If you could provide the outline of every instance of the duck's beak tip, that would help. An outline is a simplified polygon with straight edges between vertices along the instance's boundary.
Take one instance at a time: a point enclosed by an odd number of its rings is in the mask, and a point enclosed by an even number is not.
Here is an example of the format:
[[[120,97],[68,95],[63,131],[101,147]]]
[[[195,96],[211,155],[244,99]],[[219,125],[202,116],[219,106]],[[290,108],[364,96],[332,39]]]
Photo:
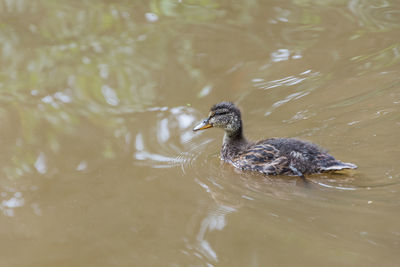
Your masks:
[[[209,120],[207,119],[197,125],[193,128],[193,131],[197,131],[207,129],[213,127],[209,122]]]

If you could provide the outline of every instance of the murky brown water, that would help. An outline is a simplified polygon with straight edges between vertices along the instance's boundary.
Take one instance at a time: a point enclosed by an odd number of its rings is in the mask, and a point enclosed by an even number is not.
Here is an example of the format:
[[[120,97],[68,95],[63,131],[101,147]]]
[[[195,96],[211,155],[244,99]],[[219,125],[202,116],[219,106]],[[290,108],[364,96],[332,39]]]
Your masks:
[[[0,0],[0,198],[0,244],[1,266],[400,266],[400,2],[396,0],[380,1],[201,1],[90,1]],[[302,138],[320,144],[339,159],[357,164],[359,170],[338,174],[310,176],[312,187],[305,187],[298,179],[287,177],[270,177],[236,171],[218,159],[223,132],[213,129],[198,134],[191,131],[194,124],[206,115],[210,106],[222,100],[234,100],[242,109],[247,138],[256,139],[278,136]]]

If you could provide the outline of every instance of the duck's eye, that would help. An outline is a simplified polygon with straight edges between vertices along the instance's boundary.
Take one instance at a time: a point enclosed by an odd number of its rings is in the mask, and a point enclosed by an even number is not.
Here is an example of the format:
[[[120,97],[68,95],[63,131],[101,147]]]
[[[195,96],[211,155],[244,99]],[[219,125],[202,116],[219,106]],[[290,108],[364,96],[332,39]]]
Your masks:
[[[220,111],[222,112],[217,112],[213,115],[225,115],[229,113],[226,111]]]

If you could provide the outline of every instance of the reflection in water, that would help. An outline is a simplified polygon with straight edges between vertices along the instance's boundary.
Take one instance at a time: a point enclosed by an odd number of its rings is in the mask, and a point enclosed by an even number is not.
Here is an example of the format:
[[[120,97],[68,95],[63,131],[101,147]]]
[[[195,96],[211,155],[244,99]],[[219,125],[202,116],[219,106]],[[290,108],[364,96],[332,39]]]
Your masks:
[[[134,158],[140,162],[138,164],[150,166],[154,168],[168,168],[180,166],[184,172],[188,168],[201,152],[201,146],[208,144],[210,140],[200,143],[195,140],[199,138],[199,134],[194,134],[192,130],[193,123],[200,118],[194,115],[194,110],[187,107],[174,107],[172,108],[165,108],[159,109],[157,116],[157,123],[149,128],[154,135],[145,134],[141,132],[136,134],[135,143],[135,149]],[[151,111],[155,110],[154,107]]]
[[[37,171],[42,174],[46,173],[47,169],[46,162],[46,158],[44,153],[42,151],[37,158],[37,159],[34,165]]]
[[[150,22],[156,22],[158,20],[158,16],[156,14],[152,13],[146,13],[145,15],[146,19]]]
[[[237,201],[236,197],[229,196],[229,192],[225,191],[225,188],[211,179],[208,179],[209,185],[199,179],[195,178],[196,182],[209,194],[213,200],[212,206],[207,206],[205,214],[201,216],[201,221],[198,229],[195,234],[196,238],[192,242],[186,241],[186,247],[189,251],[194,250],[193,254],[201,258],[205,257],[210,262],[207,264],[211,265],[219,261],[218,253],[217,252],[208,238],[213,235],[213,231],[223,231],[227,224],[227,215],[237,212],[241,204],[233,203]]]
[[[348,187],[337,186],[329,185],[325,183],[321,182],[318,182],[318,185],[329,188],[332,188],[340,190],[356,190],[356,188]]]
[[[118,105],[120,101],[119,100],[116,93],[112,88],[107,85],[103,85],[101,89],[102,92],[106,101],[109,105],[116,106]]]
[[[348,2],[348,9],[353,13],[355,18],[357,19],[360,26],[374,31],[384,30],[388,28],[395,27],[399,28],[400,22],[400,10],[398,5],[399,3],[392,3],[388,1],[383,0],[371,2],[367,1],[356,0],[352,0]],[[392,5],[397,4],[397,9]]]
[[[175,157],[170,157],[154,153],[151,153],[145,150],[145,147],[142,134],[139,133],[136,137],[136,143],[135,141],[137,151],[134,156],[137,160],[141,161],[145,161],[145,164],[148,164],[156,168],[166,168],[173,167],[180,164],[177,162]]]
[[[213,250],[212,246],[207,240],[206,236],[208,232],[211,232],[217,230],[221,232],[227,223],[226,220],[226,215],[236,211],[236,209],[232,207],[228,206],[220,205],[221,206],[216,206],[214,210],[210,210],[206,217],[202,220],[199,231],[197,235],[197,242],[196,247],[202,255],[206,256],[206,258],[215,262],[219,261],[217,253]]]
[[[318,72],[314,72],[311,70],[307,70],[302,72],[297,75],[293,75],[279,79],[269,81],[265,81],[260,78],[256,78],[252,80],[256,88],[267,90],[275,88],[280,88],[285,87],[290,88],[294,88],[295,92],[288,91],[286,96],[282,99],[278,100],[269,107],[265,113],[265,117],[271,115],[274,110],[280,107],[285,104],[291,103],[293,101],[298,100],[310,94],[310,93],[318,88],[315,82],[318,78],[321,79],[321,74]],[[296,113],[302,113],[305,111],[299,111]],[[297,117],[294,114],[293,118]]]
[[[11,198],[7,199],[7,194],[8,193],[3,192],[2,191],[1,196],[6,198],[6,199],[3,199],[0,206],[0,210],[4,212],[2,213],[7,216],[12,217],[15,215],[15,209],[21,207],[25,204],[25,201],[23,197],[21,192],[15,192],[13,196]]]
[[[87,162],[83,160],[83,161],[80,162],[76,168],[77,171],[84,171],[87,167]]]
[[[287,49],[279,49],[276,51],[271,53],[271,59],[273,62],[277,62],[289,60],[289,58],[295,59],[299,59],[303,57],[300,54],[296,53],[292,55],[291,56],[291,51]]]
[[[297,76],[293,76],[285,77],[281,79],[269,81],[265,81],[262,79],[253,79],[254,85],[256,87],[262,89],[271,89],[276,87],[287,86],[292,86],[300,83],[309,78],[315,77],[319,74],[318,72],[314,72],[314,73],[310,70],[308,70],[301,73]]]

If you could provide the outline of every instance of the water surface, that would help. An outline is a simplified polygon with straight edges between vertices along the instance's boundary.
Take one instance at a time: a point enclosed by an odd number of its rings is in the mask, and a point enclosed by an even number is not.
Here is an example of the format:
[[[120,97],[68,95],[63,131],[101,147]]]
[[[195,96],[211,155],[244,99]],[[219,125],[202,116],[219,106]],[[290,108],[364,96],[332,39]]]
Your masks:
[[[398,1],[171,1],[94,1],[67,2],[39,0],[0,1],[0,204],[1,263],[5,266],[349,266],[398,266],[400,243],[400,142],[400,6]],[[272,177],[238,171],[220,161],[219,154],[223,134],[217,128],[193,134],[192,127],[207,115],[210,106],[222,100],[232,100],[241,107],[246,137],[253,140],[271,137],[296,137],[314,142],[328,149],[337,159],[358,164],[359,170],[333,174],[308,176],[312,186],[306,188],[300,179],[285,176]]]

